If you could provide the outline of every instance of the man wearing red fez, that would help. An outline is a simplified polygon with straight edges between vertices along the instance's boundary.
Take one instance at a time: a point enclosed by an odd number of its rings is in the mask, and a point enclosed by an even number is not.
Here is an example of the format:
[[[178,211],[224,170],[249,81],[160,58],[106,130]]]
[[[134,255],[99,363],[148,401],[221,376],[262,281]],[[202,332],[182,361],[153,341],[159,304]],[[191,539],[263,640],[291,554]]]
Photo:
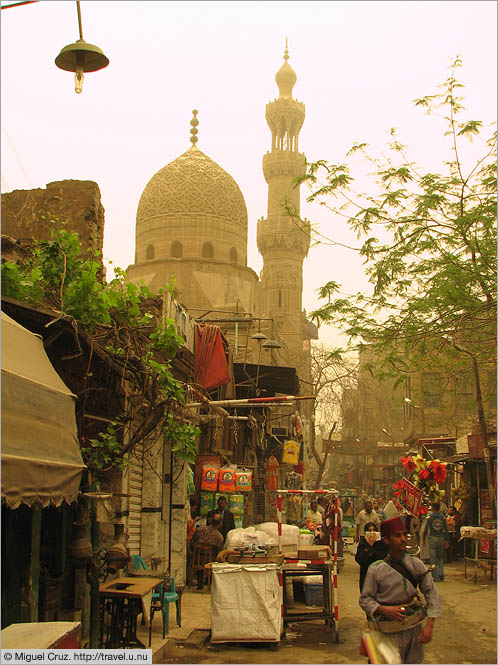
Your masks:
[[[431,640],[435,618],[441,616],[440,597],[430,573],[421,560],[406,553],[407,535],[404,523],[399,516],[381,522],[381,534],[389,549],[389,554],[385,559],[372,563],[368,568],[359,602],[367,617],[370,629],[391,634],[399,650],[400,663],[422,663],[424,654],[424,644]],[[417,588],[424,595],[425,601],[417,594]]]

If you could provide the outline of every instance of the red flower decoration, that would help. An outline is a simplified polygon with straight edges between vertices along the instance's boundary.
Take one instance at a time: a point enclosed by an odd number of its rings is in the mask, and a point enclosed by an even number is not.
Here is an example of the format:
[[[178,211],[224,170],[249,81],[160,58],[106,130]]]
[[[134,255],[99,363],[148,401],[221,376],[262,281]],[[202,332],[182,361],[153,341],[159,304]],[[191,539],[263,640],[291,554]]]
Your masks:
[[[393,484],[393,489],[397,490],[403,487],[402,481],[398,481]]]
[[[434,477],[435,482],[439,484],[444,482],[446,478],[447,473],[446,472],[446,465],[440,463],[434,460],[432,460],[429,465],[429,468],[433,471]]]
[[[426,506],[422,505],[420,507],[419,514],[422,515],[427,514],[428,512],[428,508]]]
[[[421,469],[419,473],[419,479],[422,480],[426,480],[430,478],[431,477],[431,473],[430,472],[428,469]]]
[[[404,457],[406,456],[401,456],[400,460],[402,464],[409,473],[412,474],[416,468],[416,464],[411,456]]]

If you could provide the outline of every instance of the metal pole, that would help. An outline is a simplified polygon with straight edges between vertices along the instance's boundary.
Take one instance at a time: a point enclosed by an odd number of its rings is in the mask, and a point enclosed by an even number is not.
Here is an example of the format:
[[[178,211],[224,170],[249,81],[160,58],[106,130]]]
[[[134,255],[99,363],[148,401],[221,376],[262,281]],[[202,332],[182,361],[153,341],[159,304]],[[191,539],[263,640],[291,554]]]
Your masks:
[[[183,408],[197,408],[201,406],[249,406],[258,405],[263,406],[278,403],[282,403],[300,400],[316,399],[316,396],[282,396],[278,397],[266,397],[256,398],[238,399],[198,402],[193,402],[183,405]]]
[[[39,1],[40,0],[25,0],[25,1],[13,3],[8,5],[5,5],[1,7],[2,10],[5,9],[13,7],[31,4],[33,4]]]
[[[77,8],[78,23],[79,29],[79,36],[81,40],[83,39],[82,30],[81,12],[80,9],[80,1],[78,0],[76,0]]]

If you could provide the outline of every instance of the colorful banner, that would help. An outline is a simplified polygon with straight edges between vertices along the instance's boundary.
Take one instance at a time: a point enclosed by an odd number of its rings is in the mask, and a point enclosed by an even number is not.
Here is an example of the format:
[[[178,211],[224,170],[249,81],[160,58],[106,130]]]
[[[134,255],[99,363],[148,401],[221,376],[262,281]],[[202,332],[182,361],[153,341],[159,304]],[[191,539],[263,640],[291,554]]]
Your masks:
[[[408,510],[413,515],[417,516],[419,514],[422,497],[422,491],[413,484],[405,478],[401,478],[401,483],[404,490],[403,502],[405,506]]]

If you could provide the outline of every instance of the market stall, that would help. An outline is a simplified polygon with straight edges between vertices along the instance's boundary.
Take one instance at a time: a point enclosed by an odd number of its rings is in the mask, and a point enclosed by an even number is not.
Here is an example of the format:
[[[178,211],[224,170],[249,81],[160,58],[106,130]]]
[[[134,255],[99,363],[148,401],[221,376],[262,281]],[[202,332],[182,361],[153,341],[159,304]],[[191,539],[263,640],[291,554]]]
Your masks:
[[[277,490],[277,515],[279,552],[282,553],[282,497],[286,495],[305,494],[324,494],[332,496],[332,513],[335,517],[330,519],[329,544],[325,546],[308,546],[298,549],[294,556],[284,553],[284,562],[281,572],[281,582],[283,589],[283,623],[284,635],[286,624],[295,621],[310,621],[318,619],[324,619],[326,624],[334,631],[336,641],[339,642],[338,619],[337,584],[338,562],[338,541],[340,537],[337,518],[338,514],[338,492],[334,490]],[[323,606],[303,612],[292,612],[287,591],[287,578],[318,576],[322,577],[323,597],[320,599]]]

